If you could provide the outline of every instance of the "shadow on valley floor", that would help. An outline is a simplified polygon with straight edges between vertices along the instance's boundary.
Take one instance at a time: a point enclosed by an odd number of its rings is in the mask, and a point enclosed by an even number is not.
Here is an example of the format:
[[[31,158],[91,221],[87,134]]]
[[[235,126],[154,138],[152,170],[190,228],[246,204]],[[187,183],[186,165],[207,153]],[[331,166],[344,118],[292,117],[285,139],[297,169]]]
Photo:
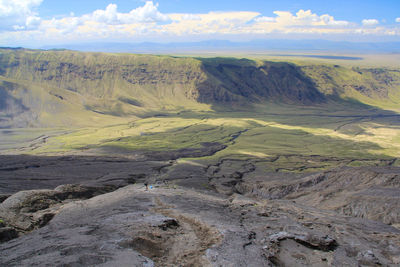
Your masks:
[[[195,161],[200,162],[200,167],[193,167],[197,164],[189,164],[190,168],[183,172],[189,178],[193,178],[198,173],[208,180],[206,173],[209,167],[231,159],[235,161],[259,165],[261,172],[310,172],[324,170],[340,166],[386,166],[395,164],[396,158],[370,153],[370,151],[379,151],[383,149],[378,145],[368,142],[358,142],[325,136],[317,136],[303,131],[282,129],[268,126],[247,128],[203,125],[191,125],[186,127],[149,135],[116,139],[102,145],[89,148],[82,148],[82,152],[90,152],[98,156],[80,156],[76,155],[64,156],[0,155],[0,193],[7,194],[29,189],[53,188],[62,184],[69,184],[106,185],[116,188],[132,183],[169,178],[164,176],[166,169],[177,164],[176,159],[183,158],[191,158]],[[240,169],[232,172],[234,177]],[[79,149],[71,152],[79,153]],[[155,143],[159,145],[156,149]]]
[[[145,179],[159,174],[159,170],[171,163],[165,162],[145,161],[131,160],[126,158],[122,158],[99,156],[42,156],[20,155],[0,155],[0,194],[11,194],[22,190],[39,189],[52,189],[60,185],[67,184],[80,184],[92,186],[109,186],[114,189],[123,186],[145,180]]]
[[[400,127],[400,114],[393,111],[382,109],[362,103],[354,99],[349,99],[345,100],[336,98],[328,98],[327,102],[322,104],[307,106],[297,105],[279,104],[270,102],[258,103],[253,105],[239,106],[228,104],[216,106],[213,107],[215,111],[211,112],[204,112],[182,111],[177,114],[164,114],[164,117],[178,117],[192,119],[214,119],[219,118],[249,120],[254,119],[269,123],[273,122],[290,126],[295,126],[313,128],[327,129],[350,134],[358,134],[363,133],[359,123],[374,123],[379,125],[379,127],[394,128]],[[347,131],[346,128],[354,128]]]
[[[327,79],[328,87],[333,87],[332,92],[326,95],[320,92],[316,81],[299,66],[291,63],[283,62],[257,62],[253,60],[232,58],[196,58],[202,62],[202,68],[207,76],[206,80],[196,85],[198,89],[197,101],[210,104],[215,113],[207,112],[198,114],[190,111],[195,117],[204,116],[228,118],[243,118],[247,117],[279,122],[290,125],[304,126],[318,128],[340,127],[340,122],[347,124],[363,121],[371,121],[392,126],[400,126],[400,114],[392,111],[365,104],[354,98],[349,97],[345,99],[340,97],[344,92],[345,88],[328,75],[319,79]],[[349,84],[349,92],[362,95],[383,103],[390,101],[388,88],[375,88],[381,81],[377,78],[378,84],[368,85],[366,80],[359,84],[352,80],[353,84]],[[339,66],[331,66],[335,75],[339,75],[336,70],[348,71],[360,75],[352,70],[344,70]],[[380,90],[385,92],[380,96]],[[186,116],[183,111],[180,115]]]
[[[93,153],[121,156],[134,155],[151,160],[174,160],[180,158],[200,158],[206,160],[216,160],[225,156],[237,158],[270,158],[279,155],[291,155],[335,157],[353,159],[371,159],[380,158],[387,159],[392,157],[385,155],[387,147],[383,147],[377,142],[363,141],[348,135],[335,135],[334,131],[326,133],[322,131],[313,132],[304,128],[288,128],[284,125],[264,124],[250,120],[238,121],[232,120],[211,122],[200,120],[178,127],[158,132],[154,132],[137,136],[121,137],[106,140],[97,145],[83,146],[76,149]]]

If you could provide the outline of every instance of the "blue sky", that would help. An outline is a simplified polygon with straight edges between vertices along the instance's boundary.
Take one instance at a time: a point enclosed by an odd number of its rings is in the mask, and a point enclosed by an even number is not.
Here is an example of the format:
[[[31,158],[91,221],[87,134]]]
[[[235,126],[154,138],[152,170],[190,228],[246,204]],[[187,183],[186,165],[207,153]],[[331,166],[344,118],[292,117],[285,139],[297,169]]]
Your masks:
[[[386,19],[389,23],[393,23],[397,17],[400,17],[400,0],[333,0],[329,1],[315,0],[304,0],[300,1],[286,0],[205,0],[198,1],[184,0],[160,0],[155,2],[159,3],[159,11],[165,13],[205,13],[211,11],[258,11],[265,15],[271,15],[277,10],[290,11],[294,13],[301,9],[307,10],[309,9],[316,13],[323,14],[327,13],[338,19],[357,21],[361,21],[366,18],[375,18],[381,20]],[[128,12],[132,9],[142,5],[144,1],[140,0],[74,0],[64,1],[44,0],[38,11],[44,16],[50,18],[55,15],[68,14],[73,11],[76,15],[81,15],[91,12],[96,9],[104,9],[108,4],[113,3],[118,4],[118,9],[122,12]]]
[[[194,41],[212,39],[221,39],[237,41],[256,39],[323,39],[343,41],[400,41],[400,0],[340,0],[332,1],[310,0],[299,1],[287,0],[204,0],[197,1],[185,0],[162,0],[154,1],[132,0],[70,0],[66,1],[44,0],[0,0],[0,46],[36,46],[53,44],[102,41],[135,42],[150,41],[155,42]]]

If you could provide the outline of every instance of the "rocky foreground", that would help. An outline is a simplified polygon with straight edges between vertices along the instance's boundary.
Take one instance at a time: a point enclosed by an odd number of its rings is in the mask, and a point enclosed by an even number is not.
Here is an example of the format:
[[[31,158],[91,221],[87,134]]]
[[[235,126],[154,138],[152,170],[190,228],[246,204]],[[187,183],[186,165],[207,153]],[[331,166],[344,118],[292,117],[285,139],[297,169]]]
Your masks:
[[[4,200],[0,205],[1,229],[0,266],[246,266],[398,266],[400,262],[400,168],[382,167],[339,168],[324,172],[300,174],[263,172],[257,165],[249,161],[226,161],[213,165],[202,165],[198,163],[179,164],[174,161],[136,161],[127,159],[78,157],[36,158],[36,162],[26,157],[8,156],[2,158],[1,175],[1,191]],[[31,181],[38,186],[48,184],[47,189],[26,190],[22,185],[32,186],[22,181]],[[146,190],[144,182],[150,182],[153,187]],[[41,179],[48,181],[38,185],[34,182]]]

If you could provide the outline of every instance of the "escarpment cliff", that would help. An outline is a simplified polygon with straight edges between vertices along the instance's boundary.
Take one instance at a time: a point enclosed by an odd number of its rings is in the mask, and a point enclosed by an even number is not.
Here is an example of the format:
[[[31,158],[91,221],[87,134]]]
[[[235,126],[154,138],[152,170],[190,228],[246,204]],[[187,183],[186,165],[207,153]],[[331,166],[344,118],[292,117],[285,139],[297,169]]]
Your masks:
[[[240,101],[245,102],[249,101],[254,102],[270,101],[294,104],[314,104],[324,102],[325,96],[317,90],[312,80],[305,75],[297,66],[287,63],[263,62],[259,62],[243,59],[239,60],[235,59],[226,59],[218,58],[216,59],[207,59],[203,60],[203,68],[208,77],[207,81],[200,83],[198,87],[199,95],[199,100],[203,102],[234,102]]]
[[[229,58],[200,58],[142,55],[98,53],[88,53],[69,51],[51,51],[16,49],[0,49],[0,93],[2,97],[0,104],[0,127],[48,126],[85,124],[94,121],[93,117],[116,116],[141,116],[150,112],[190,110],[208,110],[218,106],[245,107],[257,104],[279,103],[302,106],[309,105],[324,104],[331,95],[356,98],[370,104],[377,104],[373,100],[383,95],[392,102],[396,97],[400,80],[396,72],[385,70],[370,70],[352,69],[334,66],[299,66],[291,63]],[[386,87],[382,83],[383,77],[391,76]],[[72,114],[81,118],[80,122],[73,118]]]

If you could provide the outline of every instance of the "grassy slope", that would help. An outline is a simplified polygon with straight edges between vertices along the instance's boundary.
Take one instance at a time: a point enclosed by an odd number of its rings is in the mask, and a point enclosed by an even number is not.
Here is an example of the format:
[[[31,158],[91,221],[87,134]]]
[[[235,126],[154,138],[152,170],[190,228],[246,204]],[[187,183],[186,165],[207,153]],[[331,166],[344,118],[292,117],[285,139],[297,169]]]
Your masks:
[[[88,148],[100,148],[106,146],[124,147],[133,150],[151,150],[155,151],[174,150],[185,148],[197,148],[204,142],[216,142],[227,144],[227,148],[210,157],[205,158],[212,160],[225,157],[234,158],[246,158],[250,157],[259,158],[272,157],[276,155],[286,155],[295,154],[299,155],[353,158],[400,157],[400,123],[387,118],[368,119],[356,117],[321,117],[311,112],[310,117],[297,114],[287,115],[275,115],[248,113],[244,112],[223,114],[219,113],[193,113],[186,117],[168,117],[152,118],[137,120],[130,123],[104,127],[88,128],[76,131],[50,139],[45,146],[36,149],[33,153],[66,152],[73,150],[84,151]],[[232,141],[232,137],[239,133],[245,130],[236,140]]]
[[[218,105],[224,102],[230,106],[235,102],[246,103],[246,99],[254,101],[267,99],[287,103],[312,105],[322,101],[317,89],[324,94],[354,99],[363,103],[385,109],[397,110],[400,103],[400,70],[393,68],[361,68],[305,62],[298,62],[299,67],[278,62],[274,63],[257,60],[227,58],[201,59],[160,56],[119,54],[85,53],[68,51],[2,50],[0,54],[0,79],[11,81],[33,92],[23,100],[27,107],[33,106],[33,110],[39,109],[37,102],[55,103],[50,112],[60,114],[76,108],[80,105],[83,109],[100,113],[117,116],[143,115],[152,112],[182,111],[186,109],[200,111],[211,110],[209,105],[201,104],[195,100]],[[29,99],[37,100],[30,104]],[[38,117],[43,116],[39,110]],[[40,122],[48,121],[47,117]],[[299,99],[300,93],[304,99]]]
[[[127,118],[111,116],[106,114],[101,114],[87,110],[81,102],[82,101],[76,93],[65,91],[58,93],[59,89],[50,88],[43,84],[31,83],[27,81],[0,77],[0,83],[8,82],[14,85],[14,89],[8,93],[19,100],[24,107],[28,107],[25,111],[19,114],[15,117],[9,116],[10,120],[14,120],[10,124],[15,124],[20,127],[35,127],[39,126],[46,127],[61,127],[72,126],[73,128],[85,126],[94,126],[120,123],[128,121]],[[62,94],[62,101],[58,96]]]
[[[318,89],[326,95],[335,95],[345,99],[352,99],[365,104],[388,110],[392,110],[396,112],[400,112],[400,68],[385,68],[381,67],[377,68],[343,67],[336,65],[325,65],[327,64],[309,65],[304,64],[301,69],[315,82]]]
[[[162,56],[148,56],[117,54],[83,53],[68,51],[5,51],[0,52],[0,80],[5,80],[18,84],[22,89],[14,93],[15,97],[23,98],[23,103],[37,113],[38,125],[45,126],[71,126],[89,124],[93,117],[98,117],[94,113],[114,116],[117,121],[118,117],[141,116],[150,112],[166,111],[177,111],[186,109],[197,110],[195,109],[208,110],[208,106],[195,101],[192,95],[195,81],[205,79],[200,69],[200,61],[193,59],[179,59]],[[47,113],[51,113],[59,117],[75,110],[84,111],[70,116],[82,121],[69,122],[55,121],[48,121]],[[52,102],[53,108],[43,109],[42,106],[51,105]]]
[[[11,92],[29,106],[35,106],[41,121],[60,128],[49,130],[38,129],[36,136],[31,129],[11,129],[3,132],[0,148],[13,152],[13,142],[20,140],[20,146],[29,146],[22,152],[38,154],[84,152],[89,148],[98,148],[110,146],[127,148],[133,150],[171,150],[200,147],[202,142],[217,142],[225,144],[229,147],[203,160],[217,160],[223,158],[245,158],[265,159],[281,155],[287,155],[272,163],[278,166],[304,164],[297,156],[339,157],[353,159],[374,159],[400,156],[400,123],[396,117],[380,117],[375,114],[393,114],[378,109],[399,111],[399,70],[392,68],[368,68],[343,67],[319,63],[299,63],[303,72],[312,79],[319,91],[329,96],[327,102],[308,106],[261,102],[250,106],[236,106],[233,110],[229,104],[213,106],[214,111],[207,105],[196,102],[195,81],[206,79],[199,60],[190,58],[82,53],[76,53],[67,51],[47,53],[34,51],[26,57],[31,63],[25,67],[5,70],[1,79],[18,84],[22,88]],[[65,73],[61,70],[53,73],[53,69],[42,64],[59,64],[60,59],[63,63],[74,64],[76,71]],[[43,134],[50,135],[44,143],[29,149],[30,142]],[[258,61],[254,65],[260,66],[265,63]],[[352,101],[337,100],[341,97]],[[27,95],[23,88],[30,90]],[[327,163],[326,168],[335,164]],[[232,140],[240,132],[240,137]],[[140,66],[146,66],[143,71]],[[241,63],[232,59],[237,64]]]

